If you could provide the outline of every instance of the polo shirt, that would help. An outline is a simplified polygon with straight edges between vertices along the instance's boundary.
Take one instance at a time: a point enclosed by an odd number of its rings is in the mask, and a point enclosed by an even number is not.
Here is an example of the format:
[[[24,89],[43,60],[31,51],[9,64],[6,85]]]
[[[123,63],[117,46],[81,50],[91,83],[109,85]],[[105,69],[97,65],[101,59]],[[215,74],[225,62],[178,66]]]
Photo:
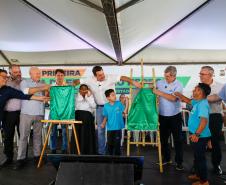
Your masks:
[[[198,128],[200,124],[200,121],[202,117],[207,119],[208,121],[207,125],[206,126],[202,132],[200,133],[200,137],[210,137],[211,135],[209,128],[209,120],[210,108],[207,99],[203,99],[198,101],[196,100],[192,100],[192,102],[191,102],[193,107],[190,114],[188,122],[188,127],[190,132],[194,134]]]

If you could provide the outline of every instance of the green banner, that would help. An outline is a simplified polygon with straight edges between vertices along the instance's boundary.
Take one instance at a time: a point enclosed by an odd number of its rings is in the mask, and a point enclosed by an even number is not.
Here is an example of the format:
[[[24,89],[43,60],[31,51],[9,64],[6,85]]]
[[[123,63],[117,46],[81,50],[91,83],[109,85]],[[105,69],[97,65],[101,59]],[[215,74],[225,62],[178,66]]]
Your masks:
[[[54,86],[50,88],[50,119],[55,120],[74,120],[75,118],[75,88],[72,86]]]
[[[156,105],[156,95],[154,94],[153,93],[151,89],[140,89],[132,104],[128,115],[127,126],[128,130],[157,130],[158,128],[158,115]]]

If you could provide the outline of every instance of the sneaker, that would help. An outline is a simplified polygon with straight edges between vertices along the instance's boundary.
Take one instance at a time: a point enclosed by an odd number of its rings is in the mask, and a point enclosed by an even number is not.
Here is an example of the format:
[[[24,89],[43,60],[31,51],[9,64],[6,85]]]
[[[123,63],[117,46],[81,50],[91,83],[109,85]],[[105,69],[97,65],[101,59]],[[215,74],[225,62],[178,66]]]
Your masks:
[[[214,169],[214,173],[217,175],[222,175],[223,173],[222,169],[221,169],[220,165],[216,166]]]
[[[188,176],[188,179],[192,181],[200,181],[200,176],[199,178],[196,174],[192,174]]]
[[[192,185],[209,185],[209,182],[207,181],[203,182],[199,181],[192,183]]]
[[[180,171],[184,169],[183,165],[181,164],[176,164],[176,170]]]

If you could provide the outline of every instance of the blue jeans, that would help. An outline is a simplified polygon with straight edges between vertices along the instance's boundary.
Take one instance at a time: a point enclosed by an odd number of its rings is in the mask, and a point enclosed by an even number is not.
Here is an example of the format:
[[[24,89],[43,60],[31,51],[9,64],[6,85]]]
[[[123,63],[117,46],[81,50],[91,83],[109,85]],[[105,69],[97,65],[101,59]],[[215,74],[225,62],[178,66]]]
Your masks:
[[[98,154],[105,155],[106,149],[106,145],[105,132],[105,128],[101,128],[101,124],[104,118],[103,115],[103,107],[101,106],[97,106],[96,113],[97,128],[98,138]]]
[[[59,125],[53,125],[52,131],[50,137],[50,149],[52,150],[56,150],[57,146],[57,126]],[[61,125],[62,133],[62,145],[61,150],[67,150],[67,136],[66,129],[66,125]]]

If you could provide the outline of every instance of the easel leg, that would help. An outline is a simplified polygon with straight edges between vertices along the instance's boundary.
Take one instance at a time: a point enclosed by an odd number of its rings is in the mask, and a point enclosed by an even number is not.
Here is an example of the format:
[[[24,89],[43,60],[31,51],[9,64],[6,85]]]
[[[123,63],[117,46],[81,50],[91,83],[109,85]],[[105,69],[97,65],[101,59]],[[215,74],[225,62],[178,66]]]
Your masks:
[[[80,155],[80,149],[79,145],[76,131],[75,126],[73,123],[72,126],[74,134],[76,144],[77,152],[78,150],[78,155]]]
[[[37,168],[39,168],[41,165],[42,159],[47,145],[51,130],[52,130],[53,123],[50,123],[49,129],[48,130],[47,135],[45,139],[44,146],[43,146],[41,154],[39,160]]]
[[[160,173],[163,173],[162,157],[161,148],[160,136],[160,132],[158,129],[157,133],[157,137],[158,149],[159,159]]]
[[[131,135],[130,131],[127,131],[127,156],[130,156],[130,139]]]

